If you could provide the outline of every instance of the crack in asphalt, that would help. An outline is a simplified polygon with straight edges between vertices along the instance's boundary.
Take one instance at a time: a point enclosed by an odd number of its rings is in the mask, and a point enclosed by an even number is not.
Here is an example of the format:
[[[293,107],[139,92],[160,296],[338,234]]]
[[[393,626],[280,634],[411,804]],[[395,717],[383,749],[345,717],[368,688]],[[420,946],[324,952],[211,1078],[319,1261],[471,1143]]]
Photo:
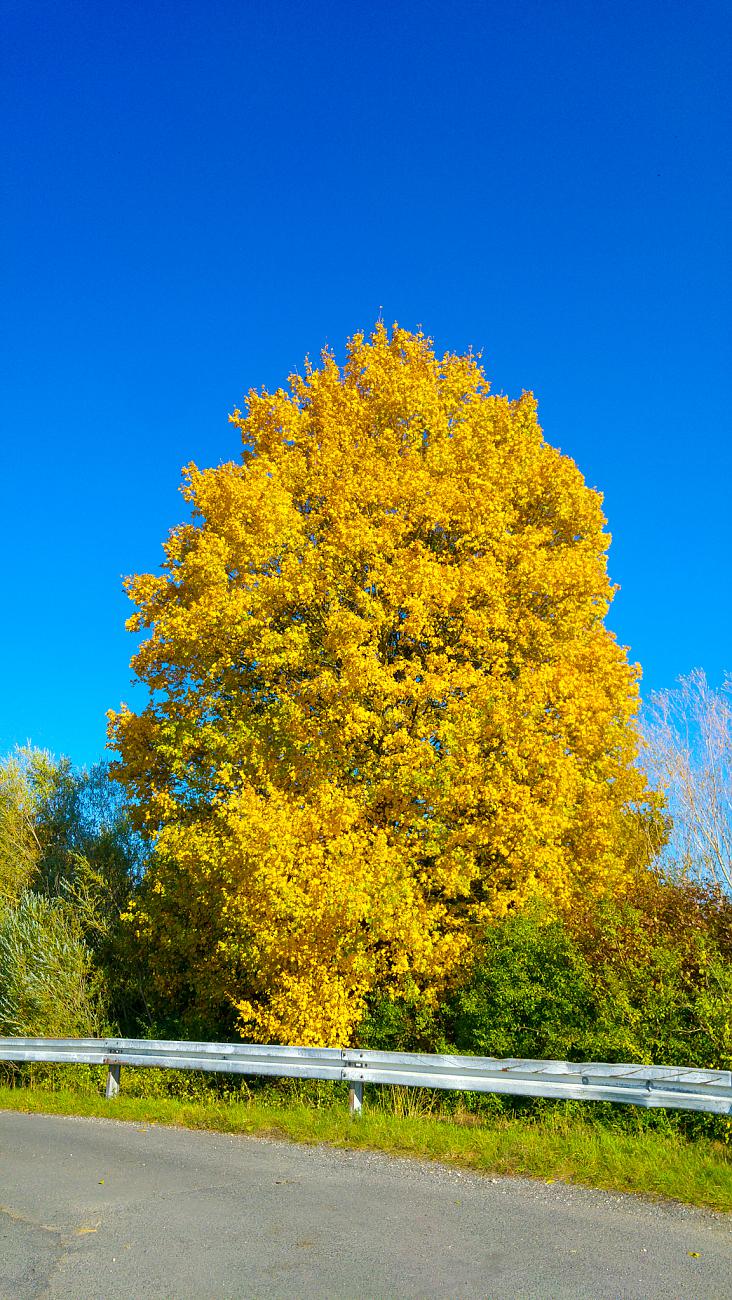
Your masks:
[[[27,1266],[21,1276],[9,1277],[0,1273],[0,1295],[3,1300],[12,1300],[20,1294],[31,1300],[41,1300],[50,1295],[51,1280],[66,1255],[65,1230],[45,1223],[5,1205],[0,1205],[0,1216],[14,1225],[20,1225],[34,1234],[40,1234],[42,1242],[47,1243],[45,1250],[33,1249]]]
[[[63,1236],[64,1230],[42,1222],[4,1205],[0,1205],[0,1214],[8,1218],[13,1222],[21,1223],[36,1229],[49,1233]]]
[[[22,1276],[15,1279],[6,1278],[0,1271],[0,1300],[17,1300],[19,1293],[31,1300],[43,1300],[50,1295],[53,1278],[67,1258],[70,1248],[78,1244],[78,1238],[96,1233],[102,1225],[101,1218],[94,1223],[82,1222],[73,1227],[59,1227],[45,1223],[8,1205],[0,1205],[0,1216],[12,1224],[28,1229],[33,1233],[45,1234],[43,1240],[48,1241],[50,1249],[56,1254],[47,1264],[41,1276],[38,1271],[40,1265],[35,1251],[32,1261]]]

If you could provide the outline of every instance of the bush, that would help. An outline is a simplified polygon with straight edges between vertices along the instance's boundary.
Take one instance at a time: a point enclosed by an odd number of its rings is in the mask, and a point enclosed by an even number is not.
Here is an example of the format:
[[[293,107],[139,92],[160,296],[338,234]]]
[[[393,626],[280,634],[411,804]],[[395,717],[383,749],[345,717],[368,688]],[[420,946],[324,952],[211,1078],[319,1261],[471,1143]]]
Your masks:
[[[467,984],[456,991],[447,1006],[450,1035],[458,1051],[489,1056],[552,1059],[590,1059],[597,1050],[597,1028],[603,1012],[594,987],[590,965],[561,921],[544,921],[539,913],[529,913],[509,918],[486,934]]]
[[[0,914],[0,1036],[88,1037],[104,1033],[100,992],[93,973],[92,955],[83,938],[71,908],[58,899],[49,899],[25,889],[14,904]]]
[[[604,900],[570,921],[577,946],[592,965],[593,981],[601,1012],[599,1041],[611,1060],[623,1059],[700,1068],[732,1069],[732,901],[714,886],[704,886],[646,871],[637,878],[628,896],[620,900]]]
[[[732,905],[719,894],[648,873],[638,881],[629,897],[619,900],[605,899],[572,920],[548,920],[537,912],[512,917],[487,932],[467,983],[453,994],[446,1007],[446,1033],[459,1050],[487,1055],[586,1060],[623,1061],[729,1069],[732,1065]]]
[[[732,1069],[732,903],[718,891],[644,871],[623,899],[606,899],[562,920],[535,909],[509,916],[486,931],[467,976],[437,1008],[383,998],[374,1001],[358,1035],[362,1045],[379,1049],[451,1052],[501,1057],[647,1063],[723,1069]],[[553,1109],[578,1110],[590,1120],[625,1128],[657,1127],[729,1138],[729,1121],[684,1112],[652,1111],[593,1103],[558,1103],[485,1095],[463,1099],[472,1109],[536,1114]]]

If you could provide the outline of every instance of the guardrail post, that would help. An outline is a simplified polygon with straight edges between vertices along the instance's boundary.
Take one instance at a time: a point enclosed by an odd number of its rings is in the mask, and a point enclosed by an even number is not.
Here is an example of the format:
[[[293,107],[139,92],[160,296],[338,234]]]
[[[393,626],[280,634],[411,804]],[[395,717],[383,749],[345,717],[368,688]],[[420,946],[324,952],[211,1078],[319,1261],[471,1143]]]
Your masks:
[[[360,1116],[362,1112],[363,1092],[363,1082],[355,1081],[350,1084],[349,1091],[349,1111],[352,1117],[356,1117]]]
[[[119,1092],[120,1086],[121,1064],[110,1064],[109,1066],[106,1084],[105,1097],[109,1099],[116,1097]]]

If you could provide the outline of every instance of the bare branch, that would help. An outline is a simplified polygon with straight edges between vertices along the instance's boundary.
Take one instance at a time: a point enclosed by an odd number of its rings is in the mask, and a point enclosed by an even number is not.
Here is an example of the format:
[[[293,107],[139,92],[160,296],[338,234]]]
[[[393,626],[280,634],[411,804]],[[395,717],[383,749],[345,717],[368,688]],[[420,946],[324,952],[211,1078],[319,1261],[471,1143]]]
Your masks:
[[[685,875],[707,882],[712,880],[726,892],[732,894],[732,681],[728,676],[720,690],[710,686],[703,671],[697,668],[687,677],[682,677],[676,690],[654,693],[642,719],[643,760],[651,779],[664,788],[674,829],[664,856]]]

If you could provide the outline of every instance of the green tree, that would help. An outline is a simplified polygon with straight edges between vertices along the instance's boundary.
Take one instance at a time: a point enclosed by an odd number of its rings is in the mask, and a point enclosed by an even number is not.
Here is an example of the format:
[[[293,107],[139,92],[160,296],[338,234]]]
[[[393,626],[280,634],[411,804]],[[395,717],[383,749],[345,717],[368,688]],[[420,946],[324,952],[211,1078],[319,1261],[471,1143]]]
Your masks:
[[[54,1034],[66,1025],[65,1033],[87,1032],[104,1017],[113,1017],[131,1031],[144,1013],[141,973],[123,938],[121,915],[144,870],[144,847],[140,835],[132,829],[118,785],[110,780],[106,763],[76,771],[68,758],[57,759],[45,752],[26,746],[0,762],[0,921],[3,927],[1,977],[3,1023],[27,1026],[4,1032]]]

